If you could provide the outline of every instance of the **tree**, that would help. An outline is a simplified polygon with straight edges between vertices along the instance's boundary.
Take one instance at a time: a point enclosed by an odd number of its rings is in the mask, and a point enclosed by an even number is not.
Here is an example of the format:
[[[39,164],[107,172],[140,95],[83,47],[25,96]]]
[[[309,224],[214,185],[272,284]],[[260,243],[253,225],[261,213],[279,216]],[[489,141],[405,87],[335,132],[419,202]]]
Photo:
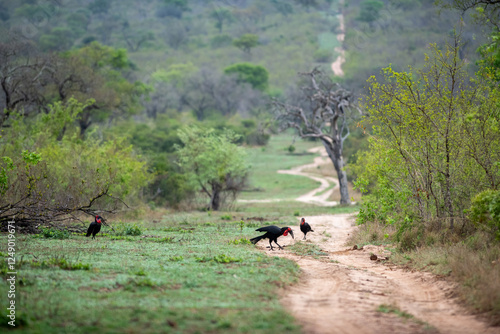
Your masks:
[[[148,100],[143,102],[148,116],[156,118],[159,113],[164,113],[169,109],[181,110],[183,101],[181,101],[182,93],[189,77],[199,69],[191,63],[185,64],[173,64],[166,69],[159,69],[152,74],[150,82],[148,84],[152,85],[153,91],[150,95]]]
[[[370,145],[372,150],[363,158],[370,163],[364,175],[378,180],[374,189],[380,198],[378,202],[393,203],[390,213],[406,220],[431,221],[436,218],[439,223],[448,222],[450,229],[454,229],[456,220],[464,221],[464,208],[469,207],[471,199],[476,193],[489,189],[498,189],[500,180],[500,166],[495,162],[500,161],[500,136],[498,132],[500,117],[498,110],[500,95],[497,85],[493,85],[481,76],[470,78],[467,73],[466,66],[459,58],[459,43],[458,39],[443,52],[433,45],[431,55],[427,57],[425,69],[406,72],[396,72],[390,67],[383,70],[384,82],[380,83],[373,76],[370,80],[370,94],[364,98],[363,104],[368,115],[365,121],[374,126],[375,133]],[[381,184],[384,188],[384,192],[377,192]],[[389,201],[387,194],[392,194]]]
[[[359,15],[357,19],[360,21],[370,23],[370,24],[378,19],[380,10],[384,7],[384,3],[382,1],[374,0],[364,0],[360,5],[360,11]]]
[[[468,11],[473,11],[471,15],[476,21],[488,26],[493,26],[493,31],[489,37],[490,41],[478,48],[478,50],[482,58],[479,62],[483,70],[482,74],[491,77],[496,81],[500,81],[500,0],[472,0],[468,1],[462,0],[454,0],[452,4],[448,4],[438,3],[445,8],[453,8],[462,11],[462,14]]]
[[[0,127],[4,126],[5,122],[8,120],[12,113],[23,111],[24,116],[36,113],[45,108],[46,98],[43,93],[43,88],[48,84],[52,65],[52,59],[46,56],[40,55],[31,43],[15,41],[11,40],[6,43],[0,43]]]
[[[88,9],[93,12],[92,13],[96,14],[107,13],[110,9],[112,4],[112,0],[95,0],[89,4]]]
[[[249,85],[245,83],[238,84],[237,79],[233,77],[224,75],[213,70],[205,67],[187,78],[185,85],[178,90],[183,104],[191,109],[198,120],[203,120],[214,113],[220,113],[224,115],[233,114],[237,112],[247,112],[260,103],[262,99],[260,92],[254,89]]]
[[[345,165],[343,155],[343,143],[350,134],[345,115],[352,99],[352,94],[338,85],[333,84],[325,79],[324,73],[317,69],[307,73],[301,74],[308,77],[310,81],[308,86],[302,89],[300,99],[293,104],[290,104],[274,100],[273,103],[281,129],[291,128],[295,129],[301,138],[316,138],[320,139],[326,150],[330,159],[334,166],[338,176],[341,199],[340,204],[351,204],[350,197],[349,199],[347,176],[344,169]]]
[[[230,74],[236,74],[239,81],[249,83],[253,88],[258,89],[262,91],[266,89],[268,85],[268,80],[269,74],[266,68],[260,65],[255,65],[248,63],[237,63],[225,68],[223,73]]]
[[[452,8],[460,10],[464,13],[471,10],[475,10],[475,12],[471,15],[478,20],[494,26],[498,29],[500,29],[500,0],[453,0],[451,4],[441,1],[437,1],[438,5],[445,8]]]
[[[188,41],[189,37],[188,33],[188,29],[182,21],[178,19],[170,19],[167,24],[167,28],[164,34],[165,40],[170,47],[177,49]]]
[[[295,2],[305,7],[308,12],[309,10],[310,7],[314,7],[318,5],[318,4],[317,0],[295,0]]]
[[[233,143],[238,140],[238,136],[231,131],[227,130],[220,134],[216,134],[213,129],[206,130],[194,126],[187,127],[179,131],[178,135],[183,145],[177,145],[178,163],[181,168],[186,172],[192,185],[201,191],[210,198],[208,206],[208,210],[219,210],[224,201],[226,195],[230,194],[234,198],[244,187],[247,179],[249,168],[245,160],[245,154],[244,149]]]
[[[258,36],[253,34],[244,34],[238,39],[233,40],[233,45],[242,50],[246,53],[249,54],[251,53],[251,49],[258,45]]]
[[[125,21],[122,26],[122,34],[124,39],[130,51],[137,51],[147,42],[153,41],[155,38],[153,31],[145,31],[135,28],[132,29],[127,21]]]
[[[110,117],[124,116],[136,113],[142,108],[141,102],[143,97],[149,94],[152,88],[139,81],[132,82],[132,66],[125,49],[116,49],[93,42],[82,48],[66,53],[64,58],[58,61],[56,69],[53,73],[54,89],[59,96],[60,101],[73,97],[83,100],[94,97],[95,103],[85,108],[78,119],[82,136],[94,122],[101,121]]]
[[[279,12],[286,17],[289,14],[293,13],[293,6],[286,0],[271,0],[271,2],[278,12]]]
[[[75,124],[75,119],[92,101],[81,103],[71,98],[65,103],[57,102],[47,107],[47,113],[39,114],[29,122],[20,116],[15,116],[11,127],[5,129],[0,140],[0,223],[4,223],[15,218],[16,223],[23,223],[31,226],[30,230],[35,231],[36,223],[45,224],[52,224],[69,219],[77,219],[78,213],[95,214],[95,212],[115,212],[126,205],[124,200],[138,197],[140,189],[146,185],[149,179],[143,163],[136,158],[129,145],[124,145],[123,139],[111,138],[104,142],[98,139],[92,138],[81,140],[77,134],[78,130]]]
[[[162,17],[160,18],[167,17],[174,17],[179,19],[183,17],[182,16],[184,12],[189,10],[188,1],[186,0],[162,0],[163,4],[164,4],[157,13],[157,16]]]
[[[216,20],[215,26],[218,30],[219,28],[219,33],[222,33],[223,27],[225,23],[230,23],[234,21],[234,17],[229,9],[222,7],[221,8],[215,9],[210,13],[210,17]]]

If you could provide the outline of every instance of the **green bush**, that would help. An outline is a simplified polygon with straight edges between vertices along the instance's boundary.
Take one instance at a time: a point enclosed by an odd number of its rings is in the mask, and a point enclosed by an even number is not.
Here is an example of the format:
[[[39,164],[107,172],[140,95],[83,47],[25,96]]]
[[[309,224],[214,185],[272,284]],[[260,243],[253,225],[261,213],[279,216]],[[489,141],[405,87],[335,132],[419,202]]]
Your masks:
[[[70,236],[70,232],[66,230],[61,230],[54,228],[39,227],[40,231],[42,231],[35,237],[41,238],[62,239],[68,239]]]
[[[472,201],[469,217],[474,224],[478,227],[493,235],[498,240],[500,240],[500,191],[490,190],[482,192],[475,196]]]
[[[137,236],[142,234],[142,229],[136,224],[131,225],[129,224],[125,224],[127,225],[122,225],[116,228],[116,230],[114,234],[117,236]]]
[[[326,50],[318,50],[314,52],[314,59],[316,62],[323,63],[327,63],[331,61],[332,55],[330,51]]]

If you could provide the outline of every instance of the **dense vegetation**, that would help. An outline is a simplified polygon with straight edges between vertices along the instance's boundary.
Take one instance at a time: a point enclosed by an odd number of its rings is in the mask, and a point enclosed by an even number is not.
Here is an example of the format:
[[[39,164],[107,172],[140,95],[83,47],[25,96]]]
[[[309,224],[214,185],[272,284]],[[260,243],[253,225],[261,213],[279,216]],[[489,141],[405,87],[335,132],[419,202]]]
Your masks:
[[[298,181],[293,189],[285,175],[270,180],[263,167],[252,169],[251,163],[277,132],[269,102],[298,100],[301,83],[297,72],[307,72],[318,66],[327,74],[340,46],[345,49],[344,76],[330,78],[361,98],[360,110],[366,115],[365,122],[347,121],[351,131],[343,146],[349,179],[365,192],[358,219],[366,233],[359,236],[362,242],[393,242],[409,262],[418,257],[420,248],[440,249],[440,256],[424,266],[443,268],[476,294],[463,294],[478,311],[488,311],[498,320],[498,297],[493,298],[500,267],[490,264],[498,259],[500,221],[499,90],[500,57],[497,2],[485,7],[482,1],[450,1],[438,8],[432,0],[295,0],[239,0],[235,1],[165,0],[0,1],[0,224],[14,216],[32,231],[38,223],[60,227],[60,222],[98,212],[112,214],[128,209],[138,216],[150,209],[221,209],[233,195],[245,189],[244,197],[268,197],[263,186],[272,183],[289,197],[309,185],[308,181]],[[148,270],[157,277],[156,269],[134,267],[136,274],[125,273],[108,264],[98,267],[111,276],[102,287],[110,296],[114,290],[131,291],[131,299],[140,297],[144,290],[179,288],[180,295],[204,285],[198,281],[163,276],[157,280],[141,278]],[[203,257],[197,248],[189,257],[172,253],[172,263],[180,262],[201,277],[229,259],[235,275],[249,275],[248,263],[260,269],[269,265],[249,250],[228,258],[233,246]],[[78,266],[78,254],[67,258],[52,258],[26,262],[28,288],[42,295],[51,289],[32,283],[39,268],[88,268],[87,263]],[[236,311],[225,316],[216,312],[199,323],[196,314],[172,314],[172,323],[196,330],[207,323],[231,332]],[[98,253],[139,252],[124,239],[110,239],[103,249],[91,249]],[[153,228],[156,235],[144,244],[170,243],[173,237]],[[179,244],[211,243],[200,234],[194,239],[175,239]],[[45,249],[41,240],[26,238],[27,249]],[[81,289],[82,276],[70,276],[78,283],[66,285],[67,291]],[[153,316],[149,311],[138,317],[138,329]],[[31,296],[25,302],[41,311],[40,300]],[[269,330],[294,330],[295,326],[282,323]],[[188,221],[188,227],[206,231],[212,228]],[[293,276],[296,270],[288,263],[276,261]],[[157,249],[148,246],[144,253],[150,258]],[[309,158],[291,154],[282,161]],[[47,316],[57,315],[58,309],[46,309]],[[233,231],[216,240],[227,242]],[[260,330],[243,326],[242,332]],[[345,32],[343,43],[336,36]],[[82,240],[69,240],[79,247]],[[103,279],[97,269],[95,280]],[[458,257],[475,254],[463,261]],[[265,272],[259,279],[270,280]],[[212,277],[207,284],[218,285]],[[90,331],[95,324],[84,323]],[[289,281],[282,277],[277,284]]]
[[[154,206],[180,206],[196,191],[181,168],[177,166],[174,145],[181,143],[177,134],[181,124],[203,122],[204,126],[220,131],[228,127],[241,137],[238,144],[265,145],[273,131],[268,105],[270,98],[290,97],[298,90],[292,89],[298,80],[297,72],[320,66],[329,71],[329,65],[338,55],[334,48],[341,46],[336,34],[342,32],[338,14],[344,14],[346,59],[344,77],[335,78],[356,94],[361,92],[369,75],[378,75],[379,69],[391,63],[395,69],[421,62],[423,50],[429,42],[443,42],[458,17],[457,13],[444,10],[440,15],[431,1],[406,2],[378,1],[240,1],[228,3],[224,1],[149,1],[143,2],[102,0],[51,2],[24,0],[17,2],[1,1],[2,71],[4,77],[1,125],[10,126],[11,114],[20,113],[24,122],[32,122],[38,112],[48,112],[48,105],[57,102],[67,103],[72,98],[86,105],[73,121],[80,129],[79,140],[85,140],[97,133],[103,144],[108,140],[129,141],[138,161],[145,162],[149,182],[141,185],[140,200]],[[461,57],[477,59],[475,48],[483,42],[481,27],[470,24],[463,38],[467,47],[460,49]],[[345,160],[354,163],[358,148],[366,146],[363,133],[351,123],[351,139],[345,142]],[[16,161],[22,161],[19,151],[16,156],[1,155]],[[14,170],[3,164],[6,179]]]
[[[441,274],[449,274],[462,283],[462,298],[478,312],[488,312],[494,324],[500,324],[499,298],[496,294],[499,270],[496,265],[500,251],[499,243],[500,181],[500,129],[498,65],[498,47],[497,32],[493,33],[491,41],[480,48],[482,58],[477,63],[476,72],[471,71],[471,65],[460,55],[465,44],[459,31],[455,31],[455,39],[442,49],[433,44],[423,66],[399,72],[391,66],[383,69],[381,78],[371,77],[369,81],[369,93],[364,96],[362,102],[366,115],[364,125],[372,130],[368,151],[358,152],[358,159],[354,169],[357,173],[356,186],[366,193],[357,220],[359,224],[365,224],[357,242],[394,242],[400,253],[396,260],[419,268],[425,267]]]

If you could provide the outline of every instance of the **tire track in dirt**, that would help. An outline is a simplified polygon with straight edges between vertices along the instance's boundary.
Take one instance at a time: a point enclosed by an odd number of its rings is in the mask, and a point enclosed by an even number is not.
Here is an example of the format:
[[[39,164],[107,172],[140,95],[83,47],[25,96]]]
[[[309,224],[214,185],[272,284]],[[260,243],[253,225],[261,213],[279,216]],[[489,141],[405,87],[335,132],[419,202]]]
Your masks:
[[[256,244],[270,255],[288,258],[298,263],[302,272],[299,282],[283,291],[282,303],[291,313],[302,327],[304,333],[378,333],[449,333],[468,334],[473,333],[500,334],[500,328],[491,327],[469,314],[452,297],[453,285],[428,273],[410,272],[370,260],[370,253],[381,257],[388,254],[379,246],[367,246],[360,250],[347,249],[345,244],[349,236],[354,230],[353,215],[342,214],[315,216],[307,218],[315,232],[309,233],[307,242],[300,240],[303,236],[298,227],[293,227],[297,238],[281,237],[279,241],[281,245],[290,246],[298,241],[316,244],[327,256],[296,256],[288,247],[282,250],[268,251],[264,242]],[[382,305],[391,305],[415,318],[407,319],[392,313],[384,313],[376,310]]]

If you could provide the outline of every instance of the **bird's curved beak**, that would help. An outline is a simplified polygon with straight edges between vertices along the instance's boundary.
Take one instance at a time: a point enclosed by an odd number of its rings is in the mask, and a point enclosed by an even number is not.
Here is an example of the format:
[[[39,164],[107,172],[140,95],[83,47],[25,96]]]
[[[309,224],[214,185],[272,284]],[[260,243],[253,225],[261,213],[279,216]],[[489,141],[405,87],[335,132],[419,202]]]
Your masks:
[[[290,228],[289,232],[293,239],[294,239],[294,236],[292,228],[291,230]]]

